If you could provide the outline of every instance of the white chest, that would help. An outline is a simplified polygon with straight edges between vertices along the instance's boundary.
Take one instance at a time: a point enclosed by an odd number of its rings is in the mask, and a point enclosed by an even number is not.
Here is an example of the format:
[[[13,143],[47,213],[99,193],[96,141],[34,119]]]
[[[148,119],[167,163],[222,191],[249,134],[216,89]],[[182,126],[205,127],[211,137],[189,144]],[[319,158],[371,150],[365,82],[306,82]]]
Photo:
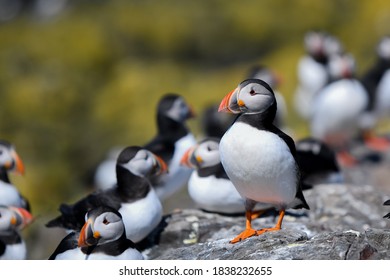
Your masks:
[[[7,245],[6,249],[3,255],[0,256],[0,260],[25,260],[27,256],[27,250],[26,245],[24,241],[20,242],[22,243]]]
[[[214,176],[200,177],[196,171],[192,174],[188,184],[188,191],[190,196],[197,206],[205,210],[218,212],[221,213],[237,213],[245,211],[244,200],[240,195],[230,180],[226,179],[217,178]]]
[[[6,206],[10,205],[20,207],[22,206],[22,201],[21,203],[20,195],[18,191],[13,185],[0,181],[0,205],[6,205]]]
[[[134,242],[139,242],[149,234],[160,222],[162,218],[163,210],[161,203],[154,190],[152,188],[148,195],[144,198],[134,202],[130,203],[123,204],[119,211],[121,213],[125,227],[126,233],[127,238]]]
[[[241,122],[237,122],[227,131],[221,140],[220,147],[221,161],[229,177],[241,195],[247,198],[260,202],[284,206],[292,201],[295,197],[297,185],[297,169],[295,161],[286,143],[280,137],[273,133],[266,131],[256,129],[247,124]]]

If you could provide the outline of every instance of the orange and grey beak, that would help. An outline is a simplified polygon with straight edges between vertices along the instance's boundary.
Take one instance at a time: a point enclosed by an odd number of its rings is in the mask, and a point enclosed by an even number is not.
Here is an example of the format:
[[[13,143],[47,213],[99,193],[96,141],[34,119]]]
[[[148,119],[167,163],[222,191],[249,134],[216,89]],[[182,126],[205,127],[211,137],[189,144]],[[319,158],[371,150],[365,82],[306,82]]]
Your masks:
[[[224,97],[219,106],[218,112],[223,112],[237,114],[241,113],[237,100],[237,95],[239,91],[239,89],[238,87],[232,91]]]
[[[169,173],[168,166],[164,160],[160,157],[154,154],[155,162],[154,175],[159,175],[165,173]]]
[[[93,231],[93,221],[92,219],[88,219],[85,223],[80,232],[78,243],[78,246],[81,247],[86,247],[96,245],[98,241],[100,238],[100,233],[96,231]]]
[[[25,209],[23,208],[14,207],[10,207],[15,214],[11,219],[11,224],[20,230],[24,228],[28,225],[33,221],[33,217],[31,213]]]
[[[25,171],[24,165],[20,157],[13,148],[10,152],[12,159],[12,161],[7,162],[5,165],[6,168],[10,170],[20,174],[23,175]]]
[[[181,165],[185,166],[189,168],[193,168],[195,167],[191,162],[191,158],[195,149],[195,147],[190,147],[192,148],[187,149],[183,155],[180,161],[180,165]]]

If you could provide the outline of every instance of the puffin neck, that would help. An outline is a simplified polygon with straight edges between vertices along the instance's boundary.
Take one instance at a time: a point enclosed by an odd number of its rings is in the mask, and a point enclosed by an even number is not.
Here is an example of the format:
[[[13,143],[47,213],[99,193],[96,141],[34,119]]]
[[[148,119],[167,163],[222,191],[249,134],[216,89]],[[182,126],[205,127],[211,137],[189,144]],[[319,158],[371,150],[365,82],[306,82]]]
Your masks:
[[[276,115],[277,107],[276,102],[274,102],[270,107],[263,112],[259,113],[246,114],[244,113],[239,116],[237,120],[237,121],[241,121],[249,124],[254,127],[258,128],[262,128],[272,126],[274,120]]]
[[[0,180],[7,183],[11,183],[10,182],[7,170],[3,167],[1,167],[0,170]]]
[[[135,244],[131,241],[126,238],[126,236],[125,231],[121,236],[121,237],[111,242],[95,246],[91,246],[91,248],[82,248],[83,252],[87,254],[96,253],[100,252],[113,256],[119,255],[129,248],[134,248]]]
[[[199,177],[207,177],[213,175],[217,178],[220,178],[229,179],[221,163],[218,164],[213,166],[212,166],[199,169],[198,172]]]
[[[135,175],[119,165],[116,166],[117,178],[117,190],[120,195],[126,200],[130,201],[131,200],[135,200],[143,198],[146,196],[150,189],[150,185],[147,179]]]
[[[17,231],[15,230],[7,230],[9,231],[4,231],[0,233],[0,240],[6,243],[7,244],[13,244],[20,243],[21,241],[21,237]]]

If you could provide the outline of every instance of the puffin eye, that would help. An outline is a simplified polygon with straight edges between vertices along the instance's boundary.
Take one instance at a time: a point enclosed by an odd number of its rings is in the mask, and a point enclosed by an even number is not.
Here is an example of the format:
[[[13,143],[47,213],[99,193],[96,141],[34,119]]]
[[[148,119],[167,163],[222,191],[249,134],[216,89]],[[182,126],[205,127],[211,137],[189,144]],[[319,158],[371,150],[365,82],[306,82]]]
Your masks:
[[[103,224],[108,225],[109,223],[109,221],[105,218],[104,217]]]
[[[250,93],[251,96],[255,95],[256,93],[252,88],[249,93]]]

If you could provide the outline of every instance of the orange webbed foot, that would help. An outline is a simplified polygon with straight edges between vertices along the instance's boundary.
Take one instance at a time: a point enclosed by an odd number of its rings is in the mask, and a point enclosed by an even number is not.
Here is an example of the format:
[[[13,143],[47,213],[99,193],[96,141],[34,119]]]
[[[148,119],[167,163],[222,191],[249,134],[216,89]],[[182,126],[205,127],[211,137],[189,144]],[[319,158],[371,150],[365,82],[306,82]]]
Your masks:
[[[238,235],[233,239],[229,242],[232,244],[236,243],[253,236],[257,235],[257,231],[253,229],[249,228],[251,229],[246,229]]]
[[[282,228],[274,227],[272,228],[266,228],[256,231],[256,235],[260,235],[266,233],[266,232],[277,231],[281,229]]]

